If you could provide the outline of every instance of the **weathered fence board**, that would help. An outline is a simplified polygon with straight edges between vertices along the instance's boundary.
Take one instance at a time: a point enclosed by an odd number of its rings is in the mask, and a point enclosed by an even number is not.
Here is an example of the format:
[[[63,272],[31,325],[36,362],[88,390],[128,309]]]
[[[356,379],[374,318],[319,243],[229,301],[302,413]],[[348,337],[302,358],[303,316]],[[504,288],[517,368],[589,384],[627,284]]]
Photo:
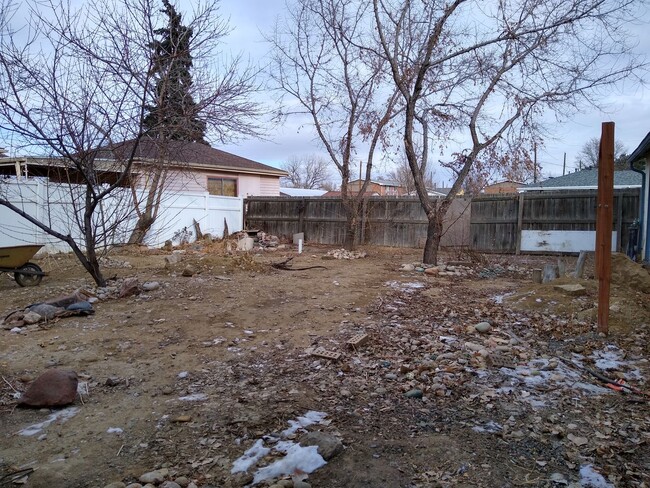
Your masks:
[[[287,238],[298,232],[305,232],[305,240],[317,243],[338,245],[344,242],[346,219],[341,199],[322,197],[250,197],[245,200],[246,212],[245,218],[248,229],[256,228],[272,234]],[[365,200],[358,234],[359,242],[364,244],[397,247],[423,247],[426,238],[427,220],[419,200],[414,197],[371,197]],[[459,198],[453,202],[445,220],[445,229],[441,244],[445,247],[469,245],[469,199]]]
[[[471,206],[470,245],[472,249],[483,252],[512,253],[519,251],[520,231],[595,231],[597,202],[595,189],[582,191],[562,192],[525,193],[518,195],[481,196],[473,199]],[[612,230],[616,232],[616,250],[624,251],[627,245],[629,226],[638,218],[639,200],[639,189],[634,189],[616,190],[614,200],[614,225]]]

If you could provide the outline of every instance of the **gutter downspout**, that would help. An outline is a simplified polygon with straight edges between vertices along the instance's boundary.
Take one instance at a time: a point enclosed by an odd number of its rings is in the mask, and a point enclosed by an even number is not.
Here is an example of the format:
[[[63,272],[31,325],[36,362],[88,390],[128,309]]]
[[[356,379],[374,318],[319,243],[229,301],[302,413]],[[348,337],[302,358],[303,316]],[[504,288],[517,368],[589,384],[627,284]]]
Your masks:
[[[642,260],[647,262],[650,261],[650,231],[646,215],[648,207],[646,200],[646,172],[635,168],[634,165],[635,161],[630,160],[629,164],[631,170],[641,174],[642,180],[640,195],[639,227],[639,233],[637,245],[645,244],[644,245]],[[648,164],[648,158],[646,158],[646,169]]]

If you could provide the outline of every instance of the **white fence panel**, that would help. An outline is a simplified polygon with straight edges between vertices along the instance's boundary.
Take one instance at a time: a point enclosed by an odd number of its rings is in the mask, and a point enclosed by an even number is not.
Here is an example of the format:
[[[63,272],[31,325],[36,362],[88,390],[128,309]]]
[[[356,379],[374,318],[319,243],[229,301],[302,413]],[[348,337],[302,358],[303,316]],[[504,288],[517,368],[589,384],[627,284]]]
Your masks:
[[[223,234],[225,220],[231,233],[243,229],[243,198],[212,196],[208,194],[175,193],[163,196],[158,217],[146,239],[148,245],[159,246],[183,233],[183,229],[194,234],[193,221],[197,220],[203,233],[209,233],[218,238]],[[35,178],[21,181],[10,179],[0,182],[0,191],[9,201],[27,214],[48,225],[61,234],[70,235],[83,247],[83,239],[77,220],[83,216],[76,211],[79,207],[74,205],[70,185],[48,184],[48,180]],[[47,251],[69,251],[68,245],[58,240],[6,207],[0,205],[0,247],[36,243],[45,245]],[[104,220],[110,224],[115,222],[119,223],[107,240],[108,245],[126,242],[137,219],[133,210],[129,191],[120,191],[105,200],[97,212],[96,224]],[[72,192],[77,192],[77,198],[82,197],[85,186],[72,187]]]
[[[532,252],[554,252],[577,253],[581,251],[595,251],[596,231],[585,231],[521,230],[521,250]],[[612,250],[616,250],[617,232],[612,232]]]

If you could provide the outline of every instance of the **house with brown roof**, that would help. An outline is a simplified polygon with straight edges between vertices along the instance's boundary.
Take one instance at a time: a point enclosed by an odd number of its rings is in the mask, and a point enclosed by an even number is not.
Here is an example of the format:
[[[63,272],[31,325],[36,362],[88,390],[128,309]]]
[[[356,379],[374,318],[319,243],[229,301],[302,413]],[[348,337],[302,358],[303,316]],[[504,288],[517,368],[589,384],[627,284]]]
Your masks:
[[[243,197],[252,196],[280,196],[280,178],[288,175],[285,171],[196,142],[168,141],[161,143],[153,139],[143,139],[135,149],[134,156],[133,172],[138,175],[138,186],[147,187],[148,170],[160,164],[165,165],[167,172],[165,187],[168,192],[186,192],[207,193],[217,196]],[[100,149],[95,159],[109,161],[123,158],[134,150],[134,142],[126,142],[111,148]]]
[[[133,155],[133,164],[131,170],[131,180],[135,182],[136,188],[147,188],[150,177],[156,167],[165,167],[165,190],[172,193],[183,192],[235,197],[260,196],[280,196],[280,178],[288,175],[285,171],[196,142],[168,141],[161,143],[154,139],[142,139],[136,147],[132,140],[109,147],[99,148],[94,156],[94,168],[99,168],[100,178],[105,181],[112,181],[120,172],[125,162]],[[74,171],[59,158],[22,158],[19,166],[15,165],[3,167],[5,175],[17,170],[24,176],[48,177],[52,182],[60,181],[67,182],[75,179]]]

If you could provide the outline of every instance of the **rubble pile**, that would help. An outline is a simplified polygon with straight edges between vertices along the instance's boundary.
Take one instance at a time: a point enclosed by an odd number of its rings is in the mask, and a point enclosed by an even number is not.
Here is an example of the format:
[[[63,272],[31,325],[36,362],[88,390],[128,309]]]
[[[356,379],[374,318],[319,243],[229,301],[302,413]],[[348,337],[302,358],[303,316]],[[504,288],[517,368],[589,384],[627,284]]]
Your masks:
[[[349,260],[358,259],[367,257],[367,253],[362,251],[349,251],[342,248],[340,249],[330,250],[324,255],[322,259],[326,259]]]

